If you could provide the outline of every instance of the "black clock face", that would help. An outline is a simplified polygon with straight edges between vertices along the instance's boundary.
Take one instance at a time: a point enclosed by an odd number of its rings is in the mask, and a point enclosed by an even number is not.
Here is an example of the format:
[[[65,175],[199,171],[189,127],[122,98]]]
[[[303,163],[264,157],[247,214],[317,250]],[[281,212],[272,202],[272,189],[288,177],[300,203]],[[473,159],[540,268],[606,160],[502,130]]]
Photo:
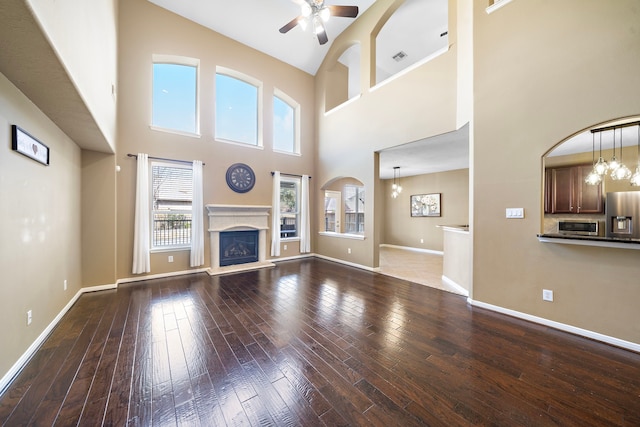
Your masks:
[[[253,187],[255,183],[255,175],[252,169],[247,164],[238,163],[230,166],[226,173],[226,180],[229,187],[234,191],[240,193],[244,193],[250,191]]]

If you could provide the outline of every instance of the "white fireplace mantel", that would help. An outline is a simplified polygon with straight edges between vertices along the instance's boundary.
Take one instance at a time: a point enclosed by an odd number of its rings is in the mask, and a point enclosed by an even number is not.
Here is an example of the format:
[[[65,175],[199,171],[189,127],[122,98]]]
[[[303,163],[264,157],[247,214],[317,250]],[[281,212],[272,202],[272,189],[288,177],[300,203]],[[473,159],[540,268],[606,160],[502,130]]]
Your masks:
[[[209,271],[209,275],[215,275],[275,266],[274,264],[266,260],[267,246],[267,230],[269,230],[269,213],[272,206],[250,205],[231,205],[209,204],[205,206],[208,212],[209,222],[211,267]],[[220,267],[220,232],[229,231],[241,231],[244,230],[259,230],[258,258],[257,262]]]

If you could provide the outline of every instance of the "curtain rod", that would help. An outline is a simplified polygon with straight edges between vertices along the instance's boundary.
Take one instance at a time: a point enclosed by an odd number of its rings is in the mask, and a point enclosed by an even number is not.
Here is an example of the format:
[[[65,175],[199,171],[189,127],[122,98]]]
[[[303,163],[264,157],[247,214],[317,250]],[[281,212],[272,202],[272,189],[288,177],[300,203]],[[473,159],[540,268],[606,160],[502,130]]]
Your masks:
[[[638,125],[640,125],[640,121],[633,121],[635,122],[631,122],[617,125],[613,125],[595,129],[592,129],[591,132],[592,133],[600,132],[615,129],[633,126]]]
[[[192,164],[192,161],[183,160],[166,158],[158,157],[148,156],[149,159],[161,160],[173,162],[183,163]],[[137,159],[138,155],[129,153],[126,155],[129,157],[133,157]],[[203,167],[206,163],[202,163]]]
[[[283,172],[279,173],[282,175],[294,177],[302,177],[302,175],[295,174],[281,173]],[[271,171],[271,172],[272,177],[275,173],[275,171]],[[309,176],[309,180],[310,179],[313,177]]]

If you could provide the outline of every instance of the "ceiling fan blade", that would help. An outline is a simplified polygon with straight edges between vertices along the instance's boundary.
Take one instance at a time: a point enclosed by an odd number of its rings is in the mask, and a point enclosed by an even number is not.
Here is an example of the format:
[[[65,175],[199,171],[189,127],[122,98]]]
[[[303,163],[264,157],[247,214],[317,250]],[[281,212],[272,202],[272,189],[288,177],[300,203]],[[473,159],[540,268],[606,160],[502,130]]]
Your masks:
[[[326,33],[326,31],[324,31],[324,25],[323,27],[323,31],[318,32],[317,35],[320,45],[323,45],[327,43],[328,41],[328,37]]]
[[[353,18],[357,17],[359,10],[358,6],[348,6],[328,5],[327,7],[329,8],[332,16],[344,17]]]
[[[300,16],[295,18],[281,28],[279,30],[280,33],[286,33],[295,27],[300,22],[298,21],[304,17]]]

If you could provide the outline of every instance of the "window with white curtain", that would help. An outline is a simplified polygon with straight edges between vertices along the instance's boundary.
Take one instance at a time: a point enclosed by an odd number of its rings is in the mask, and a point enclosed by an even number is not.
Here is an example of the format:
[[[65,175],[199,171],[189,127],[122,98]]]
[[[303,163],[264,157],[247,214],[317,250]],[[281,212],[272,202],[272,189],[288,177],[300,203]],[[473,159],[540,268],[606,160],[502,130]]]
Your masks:
[[[300,179],[293,177],[286,177],[282,176],[280,186],[280,231],[282,239],[299,237],[299,229],[300,223],[299,219],[300,209]]]
[[[192,165],[164,162],[151,162],[151,238],[152,242],[151,248],[156,250],[182,248],[190,248],[191,238],[192,206],[193,194]]]

